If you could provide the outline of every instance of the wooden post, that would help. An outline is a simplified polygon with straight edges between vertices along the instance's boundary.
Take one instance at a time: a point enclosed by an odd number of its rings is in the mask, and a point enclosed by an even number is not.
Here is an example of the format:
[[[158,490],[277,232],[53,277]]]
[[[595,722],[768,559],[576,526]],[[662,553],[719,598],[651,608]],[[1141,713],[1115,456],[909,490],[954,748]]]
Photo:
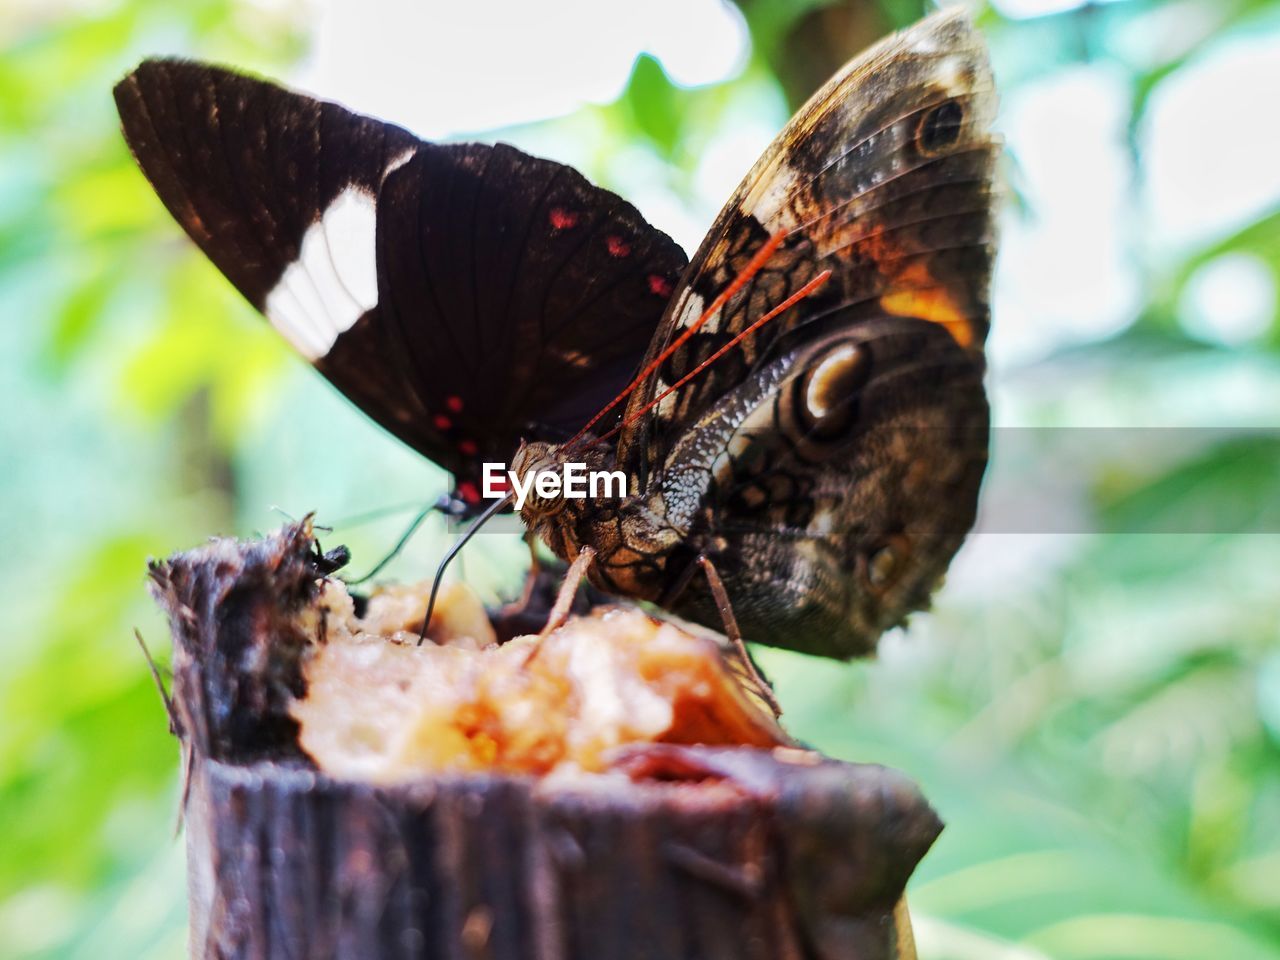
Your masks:
[[[620,754],[611,774],[558,781],[505,775],[449,775],[391,787],[336,780],[318,772],[298,747],[287,704],[303,690],[302,659],[309,644],[323,642],[324,622],[312,608],[327,565],[304,522],[259,542],[220,541],[151,566],[155,595],[169,614],[175,645],[171,717],[183,747],[192,958],[465,958],[469,960],[800,960],[906,960],[915,956],[902,899],[905,882],[942,827],[910,781],[883,767],[835,762],[807,750],[641,745]]]

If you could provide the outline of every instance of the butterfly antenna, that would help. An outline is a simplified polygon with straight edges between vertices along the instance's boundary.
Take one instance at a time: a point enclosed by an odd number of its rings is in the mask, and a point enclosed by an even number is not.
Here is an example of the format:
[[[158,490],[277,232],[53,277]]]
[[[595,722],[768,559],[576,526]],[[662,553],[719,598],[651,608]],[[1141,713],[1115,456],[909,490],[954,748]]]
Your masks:
[[[359,585],[375,577],[393,560],[399,555],[424,521],[433,512],[452,514],[456,513],[454,498],[448,495],[442,495],[437,501],[420,510],[393,548],[366,574],[358,578],[344,579],[344,583],[349,586]]]
[[[440,563],[435,574],[418,641],[419,646],[424,641],[433,612],[442,578],[448,566],[454,558],[483,525],[501,510],[514,501],[515,494],[511,493],[501,500],[496,501],[478,516],[451,547]]]
[[[816,292],[831,276],[831,270],[824,270],[790,296],[739,333],[727,343],[674,384],[669,387],[642,408],[612,429],[595,440],[592,444],[603,442],[634,423],[659,404],[668,396],[703,371],[740,342],[759,328],[802,300]]]
[[[716,297],[695,322],[670,344],[634,378],[628,386],[594,416],[564,445],[570,449],[603,417],[632,393],[721,309],[727,301],[746,285],[765,265],[780,245],[786,240],[790,233],[784,230],[772,235],[744,268],[724,290]]]

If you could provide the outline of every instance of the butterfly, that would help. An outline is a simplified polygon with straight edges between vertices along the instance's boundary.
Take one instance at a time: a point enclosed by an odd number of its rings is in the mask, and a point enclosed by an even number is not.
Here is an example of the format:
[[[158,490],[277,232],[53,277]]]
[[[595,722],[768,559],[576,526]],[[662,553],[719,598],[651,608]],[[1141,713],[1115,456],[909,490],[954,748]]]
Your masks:
[[[424,143],[404,129],[224,68],[177,60],[146,60],[114,90],[128,146],[166,207],[216,266],[323,375],[381,426],[454,474],[458,498],[478,507],[484,462],[511,463],[518,476],[573,461],[625,474],[625,496],[575,499],[531,495],[520,511],[528,527],[565,561],[592,553],[587,577],[605,592],[653,602],[708,626],[722,622],[715,592],[697,571],[713,564],[745,638],[840,658],[870,651],[881,633],[925,605],[974,521],[987,454],[989,414],[983,385],[993,251],[994,87],[983,40],[962,11],[942,11],[878,43],[843,67],[790,121],[730,198],[692,259],[627,202],[566,166],[502,145]]]

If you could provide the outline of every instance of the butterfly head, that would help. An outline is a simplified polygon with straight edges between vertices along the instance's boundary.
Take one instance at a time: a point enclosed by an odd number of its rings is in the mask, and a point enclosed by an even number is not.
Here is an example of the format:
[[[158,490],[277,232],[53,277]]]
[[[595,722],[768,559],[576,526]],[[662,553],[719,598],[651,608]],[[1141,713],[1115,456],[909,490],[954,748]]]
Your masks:
[[[556,554],[564,558],[576,552],[575,529],[583,514],[600,502],[602,489],[600,475],[605,472],[609,458],[609,448],[600,446],[558,445],[542,442],[526,442],[521,444],[512,461],[511,469],[515,477],[518,510],[528,529],[543,539]],[[620,499],[626,494],[625,485],[604,486],[604,493]]]
[[[546,442],[522,442],[513,458],[511,466],[517,491],[526,491],[522,500],[517,500],[517,508],[525,522],[532,530],[539,521],[553,516],[564,508],[565,501],[563,497],[544,494],[545,486],[540,488],[538,481],[539,476],[559,469],[559,461],[556,455],[557,446]]]

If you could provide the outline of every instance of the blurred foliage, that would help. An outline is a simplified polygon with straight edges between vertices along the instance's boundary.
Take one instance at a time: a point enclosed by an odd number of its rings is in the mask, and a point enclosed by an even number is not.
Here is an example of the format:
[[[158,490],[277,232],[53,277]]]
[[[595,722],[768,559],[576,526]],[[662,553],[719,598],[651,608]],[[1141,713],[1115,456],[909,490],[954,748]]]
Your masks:
[[[1135,209],[1130,268],[1143,295],[1126,329],[1102,339],[1084,338],[1036,361],[995,369],[997,418],[1017,427],[1106,422],[1211,426],[1186,451],[1151,462],[1113,457],[1090,463],[1082,508],[1106,534],[982,534],[972,540],[933,612],[886,640],[878,662],[838,665],[765,650],[794,732],[839,757],[891,763],[919,779],[950,825],[913,884],[921,953],[930,960],[981,958],[1280,959],[1280,537],[1265,533],[1136,533],[1175,529],[1275,531],[1280,454],[1273,443],[1249,442],[1243,427],[1275,426],[1280,323],[1232,345],[1189,332],[1180,310],[1193,277],[1226,254],[1246,253],[1280,281],[1280,213],[1270,210],[1191,249],[1168,251],[1152,241]],[[288,4],[139,0],[84,5],[54,0],[0,13],[0,367],[0,567],[17,613],[0,654],[0,956],[177,957],[184,947],[181,847],[169,834],[176,814],[176,751],[131,630],[136,624],[163,660],[165,629],[143,592],[143,562],[222,532],[252,533],[278,523],[273,502],[297,513],[315,507],[365,564],[397,536],[407,513],[369,508],[426,502],[442,487],[438,472],[376,431],[309,374],[187,244],[138,175],[117,133],[110,86],[145,53],[187,53],[281,75],[305,52],[306,9]],[[642,55],[620,100],[507,134],[532,149],[555,139],[589,175],[621,190],[657,186],[708,220],[721,198],[699,195],[698,160],[745,117],[780,122],[847,55],[922,12],[913,0],[740,0],[754,46],[738,79],[693,90],[673,85],[659,60]],[[1067,71],[1103,67],[1129,90],[1127,176],[1140,185],[1147,174],[1141,131],[1163,86],[1232,38],[1280,35],[1280,4],[1271,0],[1128,0],[1018,20],[982,13],[1005,96]],[[498,591],[521,560],[510,536],[478,546],[465,573]],[[1008,144],[1009,219],[1035,220],[1036,204],[1020,195],[1019,142]],[[417,542],[397,569],[419,576],[444,542],[439,527]],[[1134,56],[1132,37],[1173,23],[1172,40]]]

